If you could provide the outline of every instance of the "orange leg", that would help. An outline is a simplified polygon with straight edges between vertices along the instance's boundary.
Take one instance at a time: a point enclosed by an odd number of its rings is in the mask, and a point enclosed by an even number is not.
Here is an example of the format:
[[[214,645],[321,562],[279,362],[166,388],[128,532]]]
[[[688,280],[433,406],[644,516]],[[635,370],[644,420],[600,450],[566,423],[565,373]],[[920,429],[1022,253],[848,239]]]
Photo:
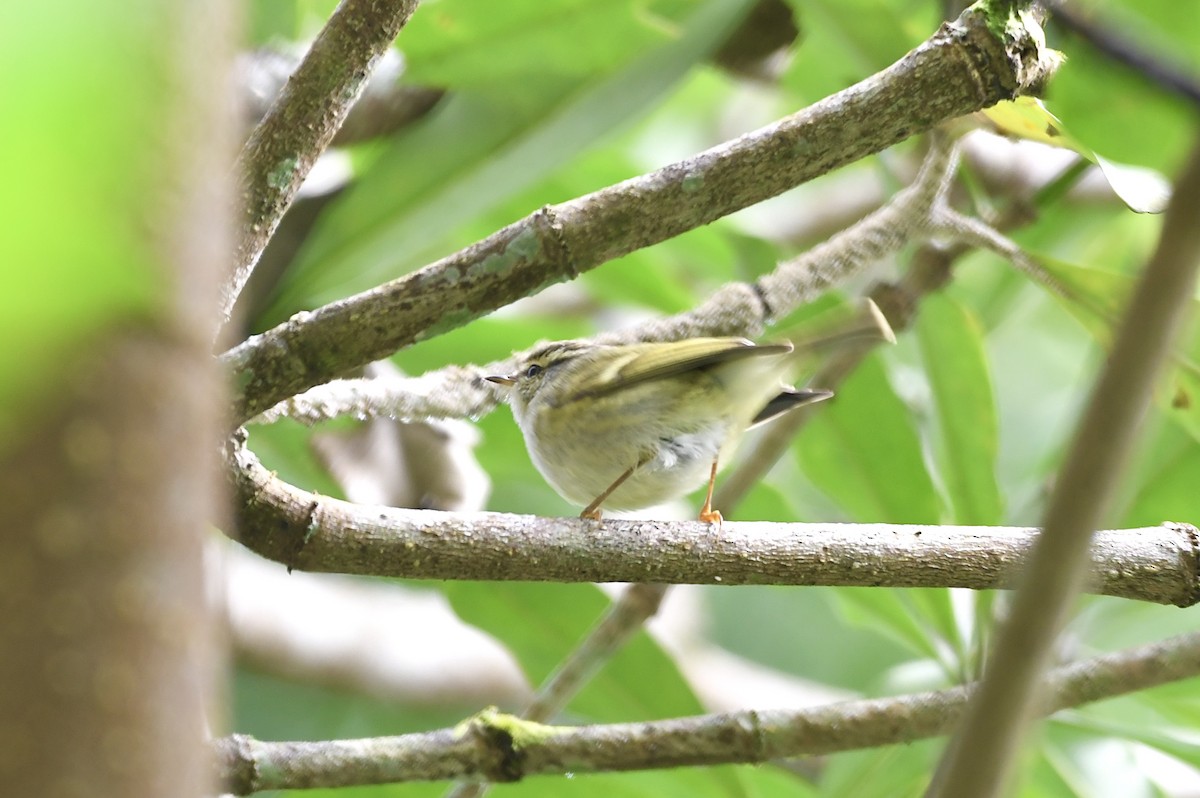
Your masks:
[[[699,520],[710,523],[717,523],[719,526],[723,521],[722,514],[718,511],[713,509],[711,504],[713,495],[718,465],[717,460],[714,459],[711,470],[706,497],[699,514]]]
[[[631,476],[642,463],[631,467],[624,472],[604,491],[595,499],[581,512],[580,517],[593,520],[601,520],[601,505],[619,486]]]

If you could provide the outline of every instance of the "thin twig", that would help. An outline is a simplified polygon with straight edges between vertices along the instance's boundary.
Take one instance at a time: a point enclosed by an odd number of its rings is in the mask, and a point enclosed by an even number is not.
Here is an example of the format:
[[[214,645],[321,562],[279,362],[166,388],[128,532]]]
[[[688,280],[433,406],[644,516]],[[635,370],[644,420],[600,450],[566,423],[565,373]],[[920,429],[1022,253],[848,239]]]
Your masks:
[[[958,147],[951,137],[940,131],[930,137],[930,150],[914,183],[873,214],[788,263],[801,286],[814,282],[810,275],[828,269],[823,265],[830,255],[841,261],[849,257],[879,259],[918,239],[928,237],[933,218],[946,204],[946,197],[958,164]],[[738,465],[719,486],[714,501],[714,506],[721,508],[738,503],[781,458],[812,414],[803,410],[785,415],[775,423],[771,435],[760,437]],[[835,391],[881,341],[865,341],[844,348],[829,359],[812,378],[810,384]],[[911,290],[898,292],[890,286],[879,286],[871,295],[894,330],[899,332],[908,328],[919,293]],[[836,246],[839,240],[846,241],[846,246]],[[896,301],[902,295],[903,306]],[[855,233],[861,229],[865,235]]]

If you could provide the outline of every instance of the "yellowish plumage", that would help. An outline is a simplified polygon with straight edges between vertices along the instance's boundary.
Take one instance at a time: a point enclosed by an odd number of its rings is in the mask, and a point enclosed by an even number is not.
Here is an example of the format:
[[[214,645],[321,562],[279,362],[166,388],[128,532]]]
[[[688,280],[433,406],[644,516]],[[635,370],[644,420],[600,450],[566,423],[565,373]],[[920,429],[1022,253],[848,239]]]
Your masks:
[[[510,403],[535,466],[557,492],[569,501],[589,507],[584,513],[598,518],[600,505],[614,509],[638,509],[681,496],[704,483],[772,399],[779,410],[829,397],[829,392],[786,390],[779,379],[783,357],[793,350],[790,343],[759,345],[742,338],[698,338],[675,342],[610,346],[574,341],[547,344],[530,354],[513,375],[488,378],[511,387]],[[706,505],[703,517],[720,518]]]

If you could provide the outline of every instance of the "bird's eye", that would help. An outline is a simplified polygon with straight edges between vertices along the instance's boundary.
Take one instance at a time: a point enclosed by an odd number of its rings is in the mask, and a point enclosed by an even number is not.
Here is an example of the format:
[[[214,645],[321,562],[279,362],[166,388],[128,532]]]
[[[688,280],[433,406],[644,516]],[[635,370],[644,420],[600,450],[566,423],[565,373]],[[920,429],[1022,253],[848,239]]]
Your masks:
[[[543,370],[543,367],[537,364],[531,364],[526,370],[524,374],[525,378],[533,378],[540,374]]]

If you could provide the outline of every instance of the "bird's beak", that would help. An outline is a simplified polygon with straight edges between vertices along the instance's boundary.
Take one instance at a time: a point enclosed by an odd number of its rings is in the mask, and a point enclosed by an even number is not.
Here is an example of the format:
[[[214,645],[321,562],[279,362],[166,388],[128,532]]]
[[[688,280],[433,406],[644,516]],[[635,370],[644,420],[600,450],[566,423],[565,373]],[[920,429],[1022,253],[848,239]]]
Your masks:
[[[486,380],[506,387],[509,387],[516,384],[517,380],[513,376],[494,375],[484,377]]]

